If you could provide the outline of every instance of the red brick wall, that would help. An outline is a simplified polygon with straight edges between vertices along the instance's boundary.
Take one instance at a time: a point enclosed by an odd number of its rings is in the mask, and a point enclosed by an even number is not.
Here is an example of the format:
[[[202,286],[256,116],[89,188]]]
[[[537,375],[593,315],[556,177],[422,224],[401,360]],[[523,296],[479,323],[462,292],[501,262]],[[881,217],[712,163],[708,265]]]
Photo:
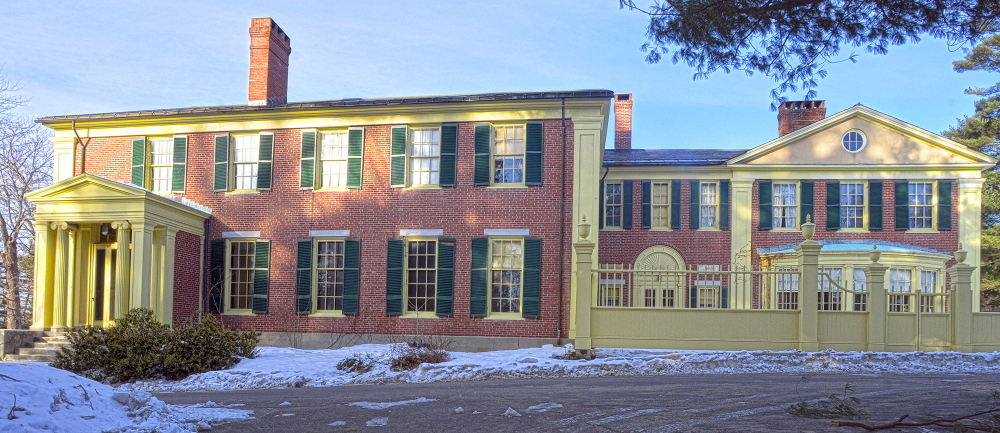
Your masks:
[[[658,230],[642,229],[642,197],[641,180],[635,180],[633,190],[633,228],[621,230],[600,230],[600,241],[599,262],[605,264],[634,264],[639,254],[647,248],[657,245],[665,245],[673,248],[681,254],[686,265],[711,264],[720,264],[727,269],[730,262],[730,253],[731,234],[730,230],[699,230],[689,228],[690,218],[690,180],[681,180],[681,228],[668,231]]]
[[[179,323],[194,318],[198,311],[200,295],[199,290],[199,282],[201,278],[200,266],[201,242],[198,236],[182,231],[178,231],[176,238],[174,277],[174,295],[173,318],[174,323]]]
[[[544,120],[543,185],[524,188],[473,187],[474,123],[461,123],[458,132],[457,187],[434,190],[406,190],[389,188],[390,125],[366,126],[362,189],[349,191],[317,192],[299,189],[300,130],[275,130],[273,190],[252,194],[227,194],[213,191],[214,133],[189,134],[187,197],[212,209],[208,239],[219,239],[224,231],[261,231],[261,238],[272,241],[269,307],[268,315],[242,316],[222,316],[225,324],[265,331],[338,332],[544,337],[567,336],[569,319],[570,229],[572,225],[573,122],[566,120],[566,151],[562,150],[562,121]],[[484,229],[526,229],[543,240],[541,303],[541,319],[495,320],[469,318],[470,243],[472,237],[482,237]],[[444,229],[444,236],[456,238],[454,313],[452,318],[415,319],[385,316],[386,239],[399,236],[399,229]],[[361,239],[360,313],[357,317],[335,318],[309,317],[295,314],[295,240],[307,238],[310,230],[351,230],[351,237]],[[88,151],[88,161],[94,153],[107,155],[100,165],[92,164],[92,174],[117,180],[129,180],[131,137],[94,140]],[[560,221],[561,161],[565,160],[565,217]],[[560,231],[565,231],[563,264],[559,261]],[[563,282],[559,282],[559,267],[563,268]]]

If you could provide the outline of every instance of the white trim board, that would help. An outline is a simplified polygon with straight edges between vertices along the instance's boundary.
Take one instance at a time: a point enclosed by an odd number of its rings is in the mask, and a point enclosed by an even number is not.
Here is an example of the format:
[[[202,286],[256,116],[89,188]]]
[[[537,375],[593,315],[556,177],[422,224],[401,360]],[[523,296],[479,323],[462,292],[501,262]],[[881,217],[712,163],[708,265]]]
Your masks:
[[[484,229],[484,236],[529,236],[529,229]]]
[[[258,231],[231,231],[229,232],[223,232],[222,235],[223,238],[259,238],[262,232]]]

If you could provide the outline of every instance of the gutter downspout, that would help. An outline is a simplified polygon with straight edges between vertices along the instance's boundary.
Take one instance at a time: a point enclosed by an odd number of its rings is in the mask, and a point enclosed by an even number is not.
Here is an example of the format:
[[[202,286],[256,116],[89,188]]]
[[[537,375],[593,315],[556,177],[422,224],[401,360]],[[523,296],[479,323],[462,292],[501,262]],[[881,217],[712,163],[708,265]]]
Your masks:
[[[560,209],[560,213],[559,222],[560,226],[559,257],[559,281],[558,304],[557,340],[556,345],[561,347],[562,343],[562,331],[564,302],[565,282],[565,256],[566,224],[565,219],[566,211],[565,207],[566,201],[566,149],[567,145],[566,128],[566,99],[564,96],[561,100],[561,122],[562,126],[561,161]],[[572,221],[569,226],[572,227]]]
[[[71,124],[72,130],[75,136],[77,141],[74,145],[74,154],[76,148],[76,143],[79,143],[81,147],[81,174],[86,172],[86,149],[91,139],[90,136],[85,144],[82,139],[81,139],[76,127],[76,122],[74,119]],[[75,165],[75,155],[74,155],[73,162],[72,175],[75,175],[76,168]]]

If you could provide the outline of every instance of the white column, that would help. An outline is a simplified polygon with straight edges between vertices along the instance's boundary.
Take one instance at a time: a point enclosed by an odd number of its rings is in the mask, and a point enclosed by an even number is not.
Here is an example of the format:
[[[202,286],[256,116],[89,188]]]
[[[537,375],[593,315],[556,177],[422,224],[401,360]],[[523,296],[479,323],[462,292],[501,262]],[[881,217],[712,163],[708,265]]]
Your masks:
[[[752,224],[751,220],[752,210],[752,195],[753,179],[733,179],[731,183],[732,190],[731,199],[731,256],[732,270],[752,270],[752,247],[751,242]],[[730,287],[738,287],[733,292],[731,298],[731,308],[738,309],[751,309],[753,301],[752,290],[752,284],[736,284],[730,281]]]
[[[144,307],[149,308],[151,303],[151,274],[153,243],[153,225],[142,222],[132,223],[132,248],[130,294],[131,303],[130,308]]]
[[[971,277],[971,285],[973,297],[972,304],[973,311],[980,312],[980,269],[981,251],[981,201],[984,178],[976,179],[959,179],[959,215],[957,227],[959,231],[959,241],[962,245],[961,249],[968,251],[968,257],[965,262],[974,267]]]
[[[54,273],[52,317],[51,325],[52,329],[65,329],[67,316],[67,298],[69,275],[70,248],[69,241],[69,233],[71,225],[65,222],[53,222],[50,226],[52,229],[57,231],[56,238],[55,264]]]
[[[128,221],[113,221],[110,226],[117,231],[117,258],[118,262],[116,266],[115,285],[116,292],[113,301],[114,305],[113,310],[112,319],[116,319],[127,313],[129,306],[130,261],[131,255],[129,247],[130,231],[130,225]]]
[[[73,225],[68,231],[68,243],[66,297],[66,320],[65,324],[72,329],[76,320],[76,311],[78,307],[77,290],[77,266],[78,258],[77,231]]]
[[[32,312],[33,321],[30,328],[37,331],[45,329],[51,325],[51,303],[53,282],[50,277],[51,273],[50,258],[54,251],[50,251],[51,237],[48,222],[40,221],[34,221],[35,235],[34,280],[34,288]]]

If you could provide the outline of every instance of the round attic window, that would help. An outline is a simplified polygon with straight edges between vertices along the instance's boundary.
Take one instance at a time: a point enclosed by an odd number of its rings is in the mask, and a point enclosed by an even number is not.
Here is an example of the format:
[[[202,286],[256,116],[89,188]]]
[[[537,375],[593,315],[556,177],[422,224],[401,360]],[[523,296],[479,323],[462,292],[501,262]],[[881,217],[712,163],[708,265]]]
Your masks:
[[[864,148],[866,144],[866,139],[863,133],[858,130],[850,130],[842,137],[842,144],[846,150],[853,153],[858,152]]]

